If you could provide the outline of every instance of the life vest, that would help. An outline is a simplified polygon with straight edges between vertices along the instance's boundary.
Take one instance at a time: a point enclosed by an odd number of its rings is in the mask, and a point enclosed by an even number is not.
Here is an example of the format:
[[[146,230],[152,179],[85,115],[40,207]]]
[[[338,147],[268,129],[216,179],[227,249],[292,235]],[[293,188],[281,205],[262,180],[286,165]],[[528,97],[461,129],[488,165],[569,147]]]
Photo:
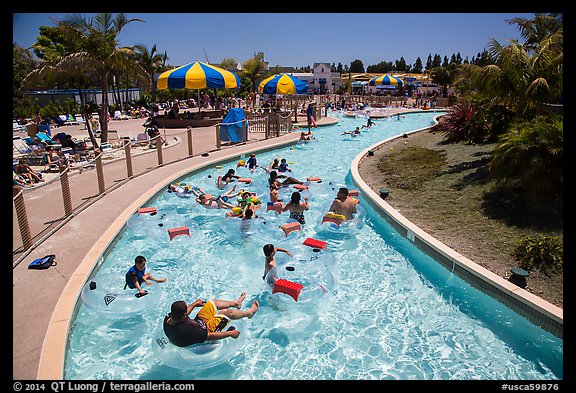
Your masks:
[[[144,281],[143,277],[145,273],[145,270],[141,271],[137,269],[136,265],[133,265],[128,271],[125,276],[126,283],[124,289],[128,287],[132,289],[136,288],[135,284],[134,283],[133,276],[135,273],[138,283],[142,284]]]

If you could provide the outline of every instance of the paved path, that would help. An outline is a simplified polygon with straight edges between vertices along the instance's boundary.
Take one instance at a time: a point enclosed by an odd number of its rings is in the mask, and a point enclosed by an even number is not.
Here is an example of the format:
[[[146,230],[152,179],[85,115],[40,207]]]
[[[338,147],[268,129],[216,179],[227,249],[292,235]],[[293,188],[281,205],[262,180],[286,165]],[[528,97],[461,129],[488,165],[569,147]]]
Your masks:
[[[215,126],[193,129],[194,157],[183,159],[178,158],[188,155],[187,143],[175,143],[164,151],[164,163],[178,161],[149,170],[157,165],[156,151],[139,156],[133,160],[134,173],[146,172],[135,177],[99,198],[93,198],[98,191],[95,182],[95,169],[69,177],[73,200],[77,202],[87,198],[94,200],[90,205],[77,214],[38,246],[13,269],[13,380],[35,380],[46,330],[61,293],[78,266],[86,257],[93,246],[121,213],[125,211],[141,194],[161,184],[166,184],[166,180],[176,173],[206,161],[200,153],[209,152],[211,160],[235,152],[240,154],[247,150],[276,143],[282,140],[287,142],[298,139],[298,133],[293,133],[267,140],[260,138],[251,139],[246,145],[227,146],[215,152]],[[38,228],[46,225],[46,217],[64,217],[64,211],[60,194],[60,185],[58,181],[30,191],[26,201],[26,208],[32,226]],[[118,130],[120,136],[134,136],[141,132],[144,119],[112,121],[109,128]],[[105,164],[105,181],[108,185],[126,178],[126,167],[123,161]],[[27,266],[32,260],[50,254],[56,254],[58,265],[45,270],[28,270]],[[84,137],[86,132],[77,126],[66,126],[59,129],[77,137]],[[168,138],[181,137],[185,140],[186,129],[165,130]],[[13,213],[14,242],[20,237],[16,219]],[[319,125],[335,124],[337,120],[333,118],[326,118],[319,121]]]

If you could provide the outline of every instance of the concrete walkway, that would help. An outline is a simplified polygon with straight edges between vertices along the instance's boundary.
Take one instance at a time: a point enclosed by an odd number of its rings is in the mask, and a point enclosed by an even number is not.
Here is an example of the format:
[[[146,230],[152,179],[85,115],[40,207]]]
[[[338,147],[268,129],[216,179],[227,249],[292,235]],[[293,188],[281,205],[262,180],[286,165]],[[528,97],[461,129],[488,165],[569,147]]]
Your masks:
[[[157,167],[157,156],[154,149],[133,159],[134,173],[145,173],[128,180],[123,180],[117,188],[94,199],[97,188],[94,184],[94,169],[69,177],[74,201],[92,200],[86,207],[76,214],[53,234],[41,243],[13,269],[13,380],[37,380],[38,366],[46,332],[59,299],[68,281],[92,248],[114,222],[141,195],[166,183],[174,174],[195,166],[223,157],[273,145],[280,142],[289,143],[298,139],[297,132],[266,140],[261,137],[252,138],[245,144],[224,147],[216,151],[215,138],[215,127],[193,128],[193,158],[178,159],[188,153],[187,143],[173,143],[163,151],[165,165]],[[46,225],[47,217],[64,217],[59,181],[56,181],[29,192],[31,197],[26,199],[26,208],[31,227],[38,229]],[[120,136],[135,136],[143,131],[144,118],[122,121],[111,121],[109,128],[118,130]],[[126,167],[123,161],[105,164],[106,185],[126,178]],[[49,254],[56,254],[57,265],[45,270],[28,270],[27,266],[33,260]],[[66,126],[59,129],[76,137],[85,137],[86,133],[81,126]],[[186,135],[186,129],[166,129],[166,138],[172,138]],[[16,217],[13,213],[13,242],[17,245],[20,235]],[[318,122],[319,126],[337,124],[337,119],[325,118]],[[209,152],[209,158],[201,156]]]

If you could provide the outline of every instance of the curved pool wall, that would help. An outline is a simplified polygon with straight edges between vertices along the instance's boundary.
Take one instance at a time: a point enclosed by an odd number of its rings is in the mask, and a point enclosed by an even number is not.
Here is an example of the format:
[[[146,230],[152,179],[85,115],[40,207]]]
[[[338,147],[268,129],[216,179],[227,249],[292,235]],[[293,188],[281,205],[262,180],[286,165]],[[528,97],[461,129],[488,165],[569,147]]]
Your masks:
[[[137,209],[163,192],[166,183],[164,181],[155,188],[139,198],[115,221],[121,224],[111,228],[93,248],[78,269],[61,296],[51,321],[43,347],[38,374],[39,379],[63,379],[64,357],[68,338],[67,332],[76,309],[78,305],[77,300],[82,287],[94,269],[104,260],[106,255],[124,229],[126,221],[135,213]],[[368,151],[380,145],[381,142],[366,149],[355,158],[352,164],[351,175],[352,180],[368,197],[371,207],[375,207],[379,214],[384,217],[403,236],[411,243],[435,256],[440,255],[440,262],[445,265],[445,259],[450,260],[451,270],[459,275],[458,268],[468,266],[468,261],[462,262],[464,258],[428,236],[410,223],[391,208],[362,181],[357,172],[357,166],[361,158],[366,155]],[[542,314],[542,309],[547,309],[547,305],[538,298],[525,291],[510,287],[507,281],[502,279],[495,279],[486,273],[492,286],[494,282],[514,299],[525,298],[522,303],[536,314]],[[232,162],[242,157],[243,154],[234,153],[226,157],[221,157],[217,160],[211,159],[193,169],[183,170],[177,173],[170,179],[164,179],[170,183],[184,178],[209,166],[225,162]],[[295,141],[291,140],[256,149],[247,147],[246,151],[257,152],[275,149],[282,145],[291,144]],[[561,309],[559,314],[554,312],[543,313],[559,323],[561,328],[562,320]],[[481,276],[484,272],[473,269]],[[65,302],[73,307],[64,307]],[[518,312],[522,313],[522,309],[517,309]],[[506,301],[506,297],[500,300]]]
[[[359,163],[368,156],[369,152],[380,148],[385,144],[402,136],[396,136],[377,143],[367,148],[356,157],[351,164],[351,178],[354,183],[392,226],[398,232],[417,247],[432,257],[447,269],[479,289],[497,299],[530,320],[535,324],[559,337],[563,338],[563,310],[538,297],[479,265],[448,247],[413,224],[392,207],[364,182],[359,173]],[[416,130],[409,133],[418,132],[424,130]]]

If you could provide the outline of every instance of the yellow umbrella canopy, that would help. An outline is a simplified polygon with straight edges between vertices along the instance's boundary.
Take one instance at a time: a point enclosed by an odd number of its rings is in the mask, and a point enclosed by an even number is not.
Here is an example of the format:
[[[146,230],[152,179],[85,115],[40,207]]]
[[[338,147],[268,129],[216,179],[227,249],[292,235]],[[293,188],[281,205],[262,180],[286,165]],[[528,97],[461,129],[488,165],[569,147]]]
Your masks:
[[[261,94],[279,94],[283,95],[296,94],[306,94],[308,88],[307,83],[295,77],[285,73],[277,74],[263,80],[258,87],[258,92]]]
[[[403,86],[404,82],[399,78],[386,74],[381,76],[370,79],[369,84],[369,86],[388,85],[395,86],[399,88]]]
[[[240,80],[238,76],[231,72],[211,65],[206,63],[196,61],[174,69],[165,72],[160,75],[157,82],[158,89],[181,89],[226,88],[235,88],[240,87]]]

